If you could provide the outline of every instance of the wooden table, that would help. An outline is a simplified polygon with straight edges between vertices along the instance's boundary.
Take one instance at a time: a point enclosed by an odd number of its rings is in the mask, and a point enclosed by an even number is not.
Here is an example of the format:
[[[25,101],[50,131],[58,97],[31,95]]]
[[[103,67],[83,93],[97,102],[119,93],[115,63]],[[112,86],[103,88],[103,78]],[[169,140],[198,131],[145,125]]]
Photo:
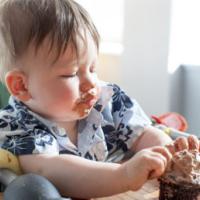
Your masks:
[[[116,195],[108,197],[94,199],[97,200],[158,200],[159,194],[159,189],[158,191],[159,186],[158,182],[154,180],[150,181],[148,181],[141,189],[136,192],[128,191],[130,192],[123,193]]]

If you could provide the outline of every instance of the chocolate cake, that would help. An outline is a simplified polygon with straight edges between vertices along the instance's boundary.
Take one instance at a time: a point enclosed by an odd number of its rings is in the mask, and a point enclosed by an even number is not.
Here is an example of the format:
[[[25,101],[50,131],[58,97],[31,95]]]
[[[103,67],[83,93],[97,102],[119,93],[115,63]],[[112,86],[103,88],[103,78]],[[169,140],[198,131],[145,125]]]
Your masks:
[[[196,150],[182,150],[184,151],[176,152],[174,155],[171,162],[168,167],[166,171],[159,180],[160,183],[160,187],[159,200],[200,200],[200,153]]]

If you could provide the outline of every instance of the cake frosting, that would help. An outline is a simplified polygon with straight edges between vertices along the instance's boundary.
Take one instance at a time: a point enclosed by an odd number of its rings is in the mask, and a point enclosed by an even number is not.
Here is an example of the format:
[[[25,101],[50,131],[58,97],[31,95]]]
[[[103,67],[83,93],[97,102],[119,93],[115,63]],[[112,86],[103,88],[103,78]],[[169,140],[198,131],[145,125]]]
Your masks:
[[[170,163],[167,168],[166,172],[164,174],[161,178],[162,180],[176,184],[181,184],[181,183],[194,185],[192,186],[196,185],[198,187],[200,187],[200,153],[196,150],[189,150],[191,151],[186,150],[182,150],[182,151],[177,152],[174,154],[172,159]]]

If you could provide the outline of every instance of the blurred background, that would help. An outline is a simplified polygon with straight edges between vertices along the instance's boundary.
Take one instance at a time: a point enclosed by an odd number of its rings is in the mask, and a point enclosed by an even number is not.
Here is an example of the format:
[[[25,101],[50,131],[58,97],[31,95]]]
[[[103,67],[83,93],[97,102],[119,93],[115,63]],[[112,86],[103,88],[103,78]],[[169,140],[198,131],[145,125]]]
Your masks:
[[[160,115],[167,112],[172,111],[180,113],[187,119],[189,126],[188,131],[196,134],[200,136],[200,114],[199,110],[200,104],[200,25],[199,21],[200,17],[200,0],[101,0],[75,0],[88,10],[101,35],[101,42],[99,60],[99,67],[98,69],[100,78],[106,81],[119,84],[129,95],[138,101],[149,116],[154,115]],[[8,100],[3,87],[1,90],[1,107]]]
[[[138,101],[149,116],[154,115],[160,115],[167,112],[172,111],[180,113],[187,119],[189,127],[188,131],[200,136],[200,21],[200,0],[102,0],[77,0],[80,4],[86,8],[92,17],[101,35],[101,44],[99,60],[99,76],[106,81],[117,83],[132,97]]]

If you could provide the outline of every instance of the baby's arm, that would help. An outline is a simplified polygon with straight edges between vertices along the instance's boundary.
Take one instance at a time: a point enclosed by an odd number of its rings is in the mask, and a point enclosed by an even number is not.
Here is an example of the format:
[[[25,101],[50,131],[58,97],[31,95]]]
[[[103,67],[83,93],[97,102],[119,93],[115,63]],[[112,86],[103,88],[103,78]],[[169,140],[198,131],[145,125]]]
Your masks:
[[[141,151],[132,158],[123,164],[107,163],[92,161],[72,155],[60,155],[54,156],[45,154],[35,155],[27,155],[19,156],[19,159],[21,166],[25,173],[33,172],[46,177],[57,187],[63,196],[68,196],[80,198],[87,198],[107,196],[127,191],[128,190],[137,190],[146,182],[148,178],[157,177],[161,175],[164,171],[171,154],[169,152],[165,147],[155,147]]]
[[[77,156],[71,155],[56,155],[56,156],[44,154],[37,155],[28,155],[20,156],[19,159],[22,169],[26,173],[32,172],[46,177],[55,185],[62,195],[67,196],[81,198],[88,198],[105,195],[109,195],[125,191],[125,189],[122,182],[119,181],[122,176],[123,171],[119,170],[120,166],[119,164],[98,162],[85,159]]]
[[[172,141],[172,140],[167,134],[160,130],[154,127],[148,126],[150,127],[145,128],[144,131],[140,137],[134,142],[132,150],[135,152],[137,152],[143,149],[150,147],[159,145],[164,146],[165,146],[169,149],[172,154],[177,151],[179,151],[185,149],[199,149],[200,147],[200,143],[198,139],[195,135],[192,135],[192,134],[187,137],[179,137],[175,139],[177,140]]]
[[[165,133],[157,128],[156,128],[152,126],[147,126],[149,127],[144,128],[144,130],[140,137],[134,142],[133,147],[133,151],[136,152],[140,151],[142,149],[150,147],[159,145],[163,146],[172,142],[172,139]]]

